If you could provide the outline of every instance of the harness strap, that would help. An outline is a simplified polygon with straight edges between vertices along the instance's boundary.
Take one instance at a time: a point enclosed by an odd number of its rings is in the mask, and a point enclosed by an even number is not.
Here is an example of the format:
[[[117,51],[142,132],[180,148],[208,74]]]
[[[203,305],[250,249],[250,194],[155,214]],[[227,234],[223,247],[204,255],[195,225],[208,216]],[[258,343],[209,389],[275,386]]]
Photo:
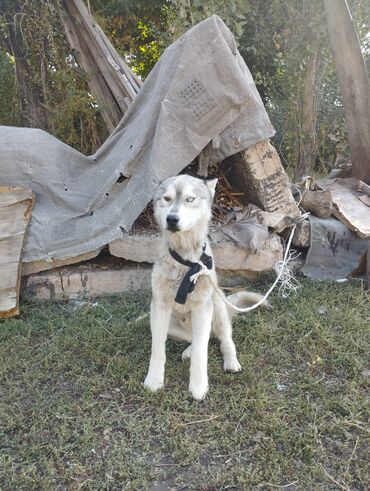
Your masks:
[[[173,249],[169,248],[170,255],[178,262],[183,265],[189,268],[181,282],[175,298],[175,302],[183,305],[186,303],[187,295],[193,291],[195,286],[196,281],[199,275],[198,274],[202,269],[206,268],[210,270],[213,266],[213,262],[212,257],[205,253],[206,244],[204,244],[202,248],[202,252],[199,262],[194,262],[190,261],[183,258]]]

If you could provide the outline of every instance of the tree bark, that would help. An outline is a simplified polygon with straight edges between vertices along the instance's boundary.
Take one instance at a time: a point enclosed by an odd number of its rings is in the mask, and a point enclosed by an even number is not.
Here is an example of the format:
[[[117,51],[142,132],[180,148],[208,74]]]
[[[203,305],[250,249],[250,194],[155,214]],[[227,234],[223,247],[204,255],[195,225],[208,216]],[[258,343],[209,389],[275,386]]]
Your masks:
[[[348,132],[353,172],[353,176],[365,182],[370,182],[370,86],[365,64],[356,30],[346,0],[324,0],[325,7],[332,51],[336,66],[337,75],[342,96]]]
[[[25,57],[26,49],[18,39],[15,21],[15,16],[7,16],[7,49],[14,58],[17,87],[17,92],[19,103],[22,126],[36,127],[44,129],[47,127],[47,114],[44,103],[42,91],[38,85],[33,82],[35,74]]]
[[[300,101],[300,106],[299,115],[300,119],[298,123],[298,159],[295,174],[295,178],[298,182],[302,176],[309,175],[312,169],[313,164],[315,160],[317,148],[317,132],[316,128],[317,120],[317,103],[315,86],[318,62],[319,48],[318,42],[315,42],[307,64],[305,73]]]

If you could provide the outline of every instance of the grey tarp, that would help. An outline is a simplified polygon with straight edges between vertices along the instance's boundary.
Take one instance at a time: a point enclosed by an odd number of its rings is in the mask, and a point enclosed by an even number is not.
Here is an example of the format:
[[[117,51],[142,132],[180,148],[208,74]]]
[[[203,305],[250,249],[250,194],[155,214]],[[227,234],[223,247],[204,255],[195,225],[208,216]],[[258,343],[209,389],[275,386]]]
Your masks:
[[[311,243],[302,272],[306,275],[317,280],[335,280],[346,279],[354,269],[358,266],[361,256],[367,251],[368,245],[368,240],[360,238],[345,225],[335,218],[323,219],[310,215],[309,218],[311,226]]]
[[[234,153],[275,134],[249,71],[237,50],[232,34],[216,15],[194,27],[167,49],[147,79],[130,108],[116,129],[95,155],[87,157],[43,131],[36,129],[0,127],[0,183],[10,185],[30,186],[36,195],[36,202],[24,252],[24,261],[58,259],[76,256],[94,250],[122,236],[122,230],[128,231],[135,220],[151,199],[154,189],[162,179],[178,173],[193,160],[211,140],[218,138],[224,156]]]

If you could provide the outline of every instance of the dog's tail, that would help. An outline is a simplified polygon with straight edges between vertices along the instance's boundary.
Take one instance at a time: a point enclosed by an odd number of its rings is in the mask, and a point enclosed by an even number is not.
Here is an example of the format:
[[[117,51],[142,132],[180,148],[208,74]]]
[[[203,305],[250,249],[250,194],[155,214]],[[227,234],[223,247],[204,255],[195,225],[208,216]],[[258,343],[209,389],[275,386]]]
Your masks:
[[[263,299],[263,295],[253,292],[242,291],[226,296],[227,300],[236,306],[241,308],[245,308],[253,305]],[[238,312],[228,305],[227,308],[231,320]],[[266,300],[260,305],[263,307],[269,307],[270,305]]]

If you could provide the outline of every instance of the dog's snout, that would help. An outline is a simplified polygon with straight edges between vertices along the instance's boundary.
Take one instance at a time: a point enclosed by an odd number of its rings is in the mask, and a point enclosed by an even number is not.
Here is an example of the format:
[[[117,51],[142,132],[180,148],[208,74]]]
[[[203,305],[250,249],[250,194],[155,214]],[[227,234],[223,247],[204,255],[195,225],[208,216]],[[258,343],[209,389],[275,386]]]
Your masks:
[[[179,221],[179,216],[176,214],[169,214],[166,219],[168,227],[171,229],[176,229]]]

